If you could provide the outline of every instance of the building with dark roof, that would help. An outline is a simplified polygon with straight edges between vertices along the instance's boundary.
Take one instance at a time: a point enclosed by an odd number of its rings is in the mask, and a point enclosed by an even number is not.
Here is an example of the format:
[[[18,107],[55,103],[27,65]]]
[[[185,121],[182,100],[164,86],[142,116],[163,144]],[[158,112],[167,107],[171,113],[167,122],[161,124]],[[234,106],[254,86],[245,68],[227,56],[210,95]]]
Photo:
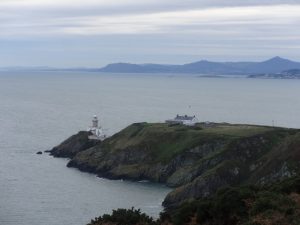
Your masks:
[[[182,115],[178,115],[178,113],[174,119],[166,120],[166,123],[171,124],[181,124],[189,126],[194,126],[198,121],[198,120],[194,114],[194,116]]]

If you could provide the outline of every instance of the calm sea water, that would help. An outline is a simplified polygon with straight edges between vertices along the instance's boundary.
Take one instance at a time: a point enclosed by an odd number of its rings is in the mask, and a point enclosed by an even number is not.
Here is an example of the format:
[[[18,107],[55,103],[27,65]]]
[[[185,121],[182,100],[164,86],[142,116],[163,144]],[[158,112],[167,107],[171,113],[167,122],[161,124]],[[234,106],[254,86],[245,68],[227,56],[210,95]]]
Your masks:
[[[155,217],[162,209],[160,205],[164,197],[170,190],[163,186],[146,183],[138,183],[101,179],[89,174],[65,167],[67,159],[55,159],[45,154],[36,156],[37,151],[49,149],[77,131],[84,130],[89,126],[92,115],[98,114],[102,124],[108,134],[112,134],[134,122],[160,122],[179,114],[195,114],[199,120],[206,121],[258,124],[272,125],[272,121],[278,126],[300,128],[300,80],[278,80],[201,78],[194,76],[140,75],[122,75],[66,73],[0,73],[0,225],[55,225],[59,224],[70,225],[83,225],[96,216],[109,212],[114,208],[135,206]]]

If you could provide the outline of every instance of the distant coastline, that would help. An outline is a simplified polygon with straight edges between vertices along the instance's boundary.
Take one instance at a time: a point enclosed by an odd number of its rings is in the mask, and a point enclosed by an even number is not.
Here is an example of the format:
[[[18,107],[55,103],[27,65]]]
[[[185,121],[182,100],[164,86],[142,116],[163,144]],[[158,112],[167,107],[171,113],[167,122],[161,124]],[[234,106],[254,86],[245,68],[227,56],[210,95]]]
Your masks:
[[[250,78],[254,78],[271,79],[300,79],[300,69],[294,69],[290,70],[284,71],[280,73],[274,73],[268,74],[270,73],[262,74],[258,74],[247,76]]]
[[[26,72],[83,72],[104,73],[137,74],[171,74],[198,75],[201,77],[223,77],[242,76],[252,78],[266,78],[289,79],[299,79],[300,75],[300,62],[293,61],[279,57],[275,57],[268,60],[260,62],[215,62],[204,60],[187,64],[177,65],[153,64],[144,64],[122,63],[113,63],[101,68],[90,68],[86,67],[70,68],[40,67],[4,67],[0,68],[0,71],[4,72],[8,71],[19,72],[21,71]]]

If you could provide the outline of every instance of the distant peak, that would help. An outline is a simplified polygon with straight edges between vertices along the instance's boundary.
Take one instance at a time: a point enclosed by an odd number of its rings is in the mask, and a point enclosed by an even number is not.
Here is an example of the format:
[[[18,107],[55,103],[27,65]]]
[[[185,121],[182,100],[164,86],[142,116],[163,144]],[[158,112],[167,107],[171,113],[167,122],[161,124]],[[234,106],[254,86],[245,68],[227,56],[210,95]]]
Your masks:
[[[278,56],[277,56],[275,57],[274,57],[266,61],[290,61],[286,59]]]

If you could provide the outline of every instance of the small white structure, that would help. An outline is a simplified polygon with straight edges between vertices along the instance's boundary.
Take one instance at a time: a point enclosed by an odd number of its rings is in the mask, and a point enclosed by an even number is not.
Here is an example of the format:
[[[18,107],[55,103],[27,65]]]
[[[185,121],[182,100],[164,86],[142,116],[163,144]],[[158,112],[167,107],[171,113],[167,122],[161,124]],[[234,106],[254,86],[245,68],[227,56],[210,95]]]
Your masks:
[[[186,115],[182,116],[177,114],[175,118],[174,119],[166,120],[166,123],[171,124],[182,124],[188,126],[194,126],[197,122],[198,124],[198,120],[194,114],[194,116],[190,116]]]
[[[93,139],[104,140],[106,137],[106,135],[104,134],[101,126],[99,126],[99,121],[97,115],[94,115],[93,118],[92,122],[92,126],[88,128],[88,131],[91,132],[91,136],[90,134],[89,139]]]

